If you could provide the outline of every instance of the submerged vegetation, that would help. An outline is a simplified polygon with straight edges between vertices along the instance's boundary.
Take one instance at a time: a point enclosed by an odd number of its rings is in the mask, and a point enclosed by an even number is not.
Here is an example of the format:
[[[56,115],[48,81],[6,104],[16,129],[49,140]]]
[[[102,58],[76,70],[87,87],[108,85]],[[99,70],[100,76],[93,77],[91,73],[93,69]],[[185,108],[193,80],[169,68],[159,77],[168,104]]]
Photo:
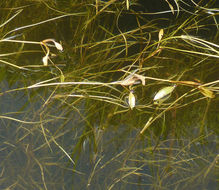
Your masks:
[[[219,9],[216,4],[216,0],[156,0],[152,1],[134,0],[67,0],[45,1],[41,0],[15,1],[0,1],[0,70],[1,88],[0,97],[1,101],[0,154],[0,189],[152,189],[217,189],[219,176],[218,154],[219,92],[218,64],[219,60]]]

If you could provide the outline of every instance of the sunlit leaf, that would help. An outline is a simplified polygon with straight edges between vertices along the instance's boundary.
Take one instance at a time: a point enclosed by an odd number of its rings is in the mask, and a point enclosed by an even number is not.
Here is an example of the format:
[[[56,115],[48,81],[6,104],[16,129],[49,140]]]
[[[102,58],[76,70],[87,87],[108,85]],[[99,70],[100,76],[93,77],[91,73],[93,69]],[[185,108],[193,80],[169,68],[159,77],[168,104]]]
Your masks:
[[[169,87],[165,87],[159,90],[156,94],[153,100],[154,102],[154,104],[159,105],[160,105],[165,101],[171,96],[171,94],[175,88],[177,86],[167,86]]]
[[[48,55],[50,54],[46,54],[43,58],[42,61],[44,66],[47,66],[48,64],[48,57],[49,59]]]
[[[198,88],[201,93],[206,97],[210,98],[214,98],[215,96],[213,92],[206,87],[200,86]]]
[[[162,28],[159,32],[158,38],[159,36],[159,40],[160,42],[163,36],[164,32],[164,31]]]
[[[42,61],[44,66],[47,66],[48,65],[48,61],[50,52],[50,50],[46,44],[42,41],[41,43],[46,49],[46,54],[43,58]]]
[[[137,78],[135,79],[141,80],[143,86],[144,84],[145,86],[145,77],[141,75],[135,74],[133,75]]]
[[[129,0],[126,0],[126,7],[128,11],[129,9],[130,4],[129,6]]]
[[[145,77],[141,75],[135,74],[131,74],[124,79],[125,80],[120,81],[120,84],[124,86],[130,86],[135,84],[140,80],[142,83],[142,85],[145,85]]]
[[[61,44],[57,42],[54,41],[55,46],[59,51],[63,51],[63,48]]]
[[[124,86],[129,86],[135,84],[136,80],[133,76],[129,77],[128,75],[128,78],[123,79],[125,80],[120,81],[120,84]]]
[[[135,97],[133,93],[133,91],[130,91],[128,99],[129,107],[130,105],[131,111],[135,106]]]

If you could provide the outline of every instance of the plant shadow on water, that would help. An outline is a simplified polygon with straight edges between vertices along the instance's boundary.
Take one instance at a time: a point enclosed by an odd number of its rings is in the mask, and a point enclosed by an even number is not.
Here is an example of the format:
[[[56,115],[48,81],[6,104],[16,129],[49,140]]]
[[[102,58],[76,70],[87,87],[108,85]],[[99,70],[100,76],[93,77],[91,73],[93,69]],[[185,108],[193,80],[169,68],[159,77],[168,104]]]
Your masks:
[[[124,0],[103,1],[99,0],[73,1],[68,0],[44,1],[8,1],[0,2],[0,72],[1,86],[0,99],[1,103],[0,122],[0,189],[131,189],[217,189],[219,176],[218,133],[219,113],[218,106],[218,71],[219,50],[218,41],[218,11],[215,0],[203,1],[178,1],[156,0],[154,5],[150,1]]]

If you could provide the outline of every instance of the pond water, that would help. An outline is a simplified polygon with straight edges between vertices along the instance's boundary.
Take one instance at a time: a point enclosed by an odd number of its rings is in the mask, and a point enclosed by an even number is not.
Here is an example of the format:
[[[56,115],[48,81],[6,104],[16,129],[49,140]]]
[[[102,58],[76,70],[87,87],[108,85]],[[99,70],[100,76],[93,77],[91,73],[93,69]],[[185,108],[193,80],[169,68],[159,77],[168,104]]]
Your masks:
[[[148,1],[116,1],[72,0],[40,1],[25,0],[20,2],[12,1],[0,2],[0,103],[0,189],[45,189],[49,190],[72,189],[123,189],[127,190],[158,189],[218,189],[219,169],[218,139],[219,107],[218,65],[219,53],[218,9],[215,1],[190,1],[186,4],[182,1],[169,1],[157,0],[152,3]],[[159,97],[157,104],[153,101],[154,97]]]

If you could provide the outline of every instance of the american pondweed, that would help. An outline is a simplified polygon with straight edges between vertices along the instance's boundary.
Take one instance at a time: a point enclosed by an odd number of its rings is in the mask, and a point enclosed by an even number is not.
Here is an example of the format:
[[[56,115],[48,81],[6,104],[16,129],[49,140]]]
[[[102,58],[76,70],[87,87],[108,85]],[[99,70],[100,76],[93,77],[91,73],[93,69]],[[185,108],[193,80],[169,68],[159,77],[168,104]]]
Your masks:
[[[214,189],[217,178],[217,167],[218,105],[218,49],[217,12],[215,1],[209,0],[207,4],[203,1],[171,1],[161,0],[153,1],[127,0],[95,1],[69,1],[0,1],[0,49],[1,67],[0,71],[1,89],[1,125],[0,129],[1,157],[1,187],[19,189],[172,189],[210,189]],[[161,99],[171,94],[170,99]],[[154,105],[154,98],[160,105]]]

